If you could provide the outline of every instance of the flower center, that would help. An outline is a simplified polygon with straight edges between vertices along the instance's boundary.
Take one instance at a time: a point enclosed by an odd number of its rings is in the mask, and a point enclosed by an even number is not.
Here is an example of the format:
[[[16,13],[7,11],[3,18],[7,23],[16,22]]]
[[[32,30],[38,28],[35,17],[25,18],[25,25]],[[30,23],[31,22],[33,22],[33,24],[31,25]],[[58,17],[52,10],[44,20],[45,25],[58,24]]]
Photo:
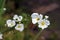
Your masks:
[[[18,29],[19,28],[22,26],[18,25]]]
[[[45,25],[45,22],[43,21],[41,22],[42,26]]]
[[[36,18],[37,22],[39,19],[40,18]]]
[[[16,20],[18,20],[17,18]]]
[[[14,25],[12,22],[11,25]]]

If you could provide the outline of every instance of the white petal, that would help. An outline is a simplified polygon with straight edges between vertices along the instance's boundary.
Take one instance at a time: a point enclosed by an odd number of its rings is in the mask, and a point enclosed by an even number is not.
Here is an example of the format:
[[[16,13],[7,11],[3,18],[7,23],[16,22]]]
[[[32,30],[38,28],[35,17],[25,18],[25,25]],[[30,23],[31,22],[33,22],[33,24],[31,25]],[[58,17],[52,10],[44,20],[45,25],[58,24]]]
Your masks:
[[[24,26],[25,25],[21,24],[22,28],[21,26],[20,31],[23,31],[24,30]]]
[[[40,20],[44,17],[42,16],[44,15],[40,14]]]
[[[50,21],[49,20],[45,20],[46,24],[46,25],[50,25]]]
[[[32,23],[35,24],[38,22],[36,19],[32,19]]]
[[[4,12],[6,9],[7,8],[3,8]]]
[[[15,25],[16,24],[14,20],[12,20],[12,23]]]
[[[0,39],[3,39],[3,36],[2,38],[3,34],[0,34]]]
[[[14,15],[13,19],[19,18],[18,17],[18,15]]]
[[[43,19],[42,21],[41,19],[38,23],[38,27],[43,29],[48,27],[48,25],[46,25],[46,21]],[[44,20],[44,25],[42,25],[42,23]]]
[[[10,18],[9,20],[6,21],[6,24],[12,23],[11,22]]]
[[[8,23],[8,27],[12,27],[15,26],[15,22],[12,21],[9,25]],[[11,26],[11,24],[12,24],[12,25]]]
[[[15,28],[16,30],[23,31],[24,29],[24,25],[22,24],[17,24]],[[17,27],[20,26],[20,28]]]
[[[17,16],[19,15],[14,15],[13,19],[17,22],[18,22],[19,17]]]
[[[30,16],[33,18],[37,18],[35,17],[39,15],[38,13],[34,13]]]
[[[32,23],[35,24],[39,21],[37,19],[41,18],[40,17],[38,13],[34,13],[31,15],[32,19]]]
[[[38,25],[38,27],[44,29],[48,27],[47,25],[41,26],[43,25]]]
[[[14,24],[16,24],[14,20],[7,20],[7,25],[8,27],[12,27],[16,25]],[[11,26],[11,24],[12,24],[12,25]]]
[[[45,18],[49,18],[50,17],[46,15]]]
[[[20,21],[24,18],[21,16],[20,16],[19,17],[18,21]]]
[[[23,17],[22,16],[14,15],[13,19],[17,22],[21,21]]]

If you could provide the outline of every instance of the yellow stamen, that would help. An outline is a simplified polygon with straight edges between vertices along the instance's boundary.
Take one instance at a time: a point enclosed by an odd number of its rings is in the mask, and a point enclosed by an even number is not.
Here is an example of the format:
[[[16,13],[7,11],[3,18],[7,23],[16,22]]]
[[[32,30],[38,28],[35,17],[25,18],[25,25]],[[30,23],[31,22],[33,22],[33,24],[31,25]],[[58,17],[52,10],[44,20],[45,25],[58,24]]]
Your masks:
[[[39,19],[40,18],[36,18],[37,22]]]
[[[43,25],[45,25],[45,22],[43,21],[40,23]]]
[[[10,24],[13,25],[13,23]]]
[[[19,28],[22,26],[18,25],[18,29]]]

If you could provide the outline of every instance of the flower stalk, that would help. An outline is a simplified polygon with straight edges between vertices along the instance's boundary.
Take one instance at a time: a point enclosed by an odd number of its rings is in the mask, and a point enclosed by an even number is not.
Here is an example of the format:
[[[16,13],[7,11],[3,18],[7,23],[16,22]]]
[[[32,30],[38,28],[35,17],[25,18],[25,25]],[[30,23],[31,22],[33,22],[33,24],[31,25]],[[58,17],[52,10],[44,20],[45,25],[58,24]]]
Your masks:
[[[37,40],[37,39],[41,34],[43,30],[40,30],[42,31],[38,31],[40,32],[35,36],[33,40]]]

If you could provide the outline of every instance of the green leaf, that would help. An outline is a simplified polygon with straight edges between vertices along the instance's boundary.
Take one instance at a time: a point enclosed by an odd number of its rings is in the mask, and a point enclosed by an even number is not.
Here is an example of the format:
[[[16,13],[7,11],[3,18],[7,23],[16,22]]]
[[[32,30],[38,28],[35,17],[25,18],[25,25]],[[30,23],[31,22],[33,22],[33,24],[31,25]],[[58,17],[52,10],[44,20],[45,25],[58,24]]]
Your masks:
[[[5,11],[3,9],[5,4],[5,0],[0,0],[0,17],[3,13]]]
[[[4,11],[3,8],[4,8],[5,0],[0,0],[0,26],[1,26],[3,22],[4,24],[4,20],[2,19],[2,15]]]

